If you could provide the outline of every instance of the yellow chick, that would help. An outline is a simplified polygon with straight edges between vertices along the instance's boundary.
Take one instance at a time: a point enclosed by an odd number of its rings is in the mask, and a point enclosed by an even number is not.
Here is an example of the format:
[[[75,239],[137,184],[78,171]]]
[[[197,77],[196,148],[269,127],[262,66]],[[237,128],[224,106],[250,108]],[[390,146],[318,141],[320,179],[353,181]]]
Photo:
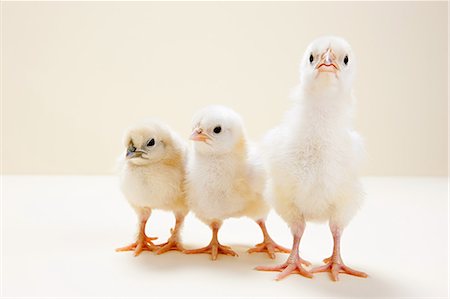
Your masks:
[[[137,240],[129,246],[117,249],[117,251],[134,251],[135,257],[145,250],[154,251],[159,254],[172,250],[184,251],[179,239],[180,230],[188,210],[183,190],[183,186],[185,174],[184,168],[185,158],[185,145],[177,135],[167,126],[155,120],[149,120],[128,130],[124,139],[126,150],[122,158],[120,175],[121,189],[125,197],[136,212],[140,223]],[[166,243],[157,245],[151,242],[157,238],[148,237],[145,232],[146,223],[153,209],[159,209],[173,212],[176,219],[175,227],[171,231],[171,235]]]

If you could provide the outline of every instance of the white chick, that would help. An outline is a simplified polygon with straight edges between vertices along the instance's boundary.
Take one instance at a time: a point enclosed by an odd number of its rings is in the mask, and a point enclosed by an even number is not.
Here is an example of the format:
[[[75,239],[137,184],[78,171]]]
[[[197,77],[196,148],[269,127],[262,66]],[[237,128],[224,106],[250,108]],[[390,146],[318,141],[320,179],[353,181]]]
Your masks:
[[[116,249],[118,251],[134,251],[135,256],[139,255],[143,250],[154,251],[158,254],[171,250],[183,251],[179,238],[179,233],[183,222],[188,210],[184,194],[183,187],[185,176],[185,146],[181,139],[165,125],[155,120],[149,120],[129,129],[124,139],[126,150],[121,165],[120,179],[122,192],[136,212],[140,223],[136,242],[128,246]],[[153,208],[174,212],[176,220],[175,226],[171,231],[171,235],[167,242],[156,246],[152,241],[156,239],[148,237],[145,233],[146,224]]]
[[[358,176],[358,169],[363,153],[362,143],[359,136],[352,128],[352,108],[353,104],[352,85],[355,69],[355,57],[349,44],[343,39],[336,37],[322,37],[312,42],[308,47],[303,57],[300,67],[300,83],[294,106],[280,126],[269,132],[264,141],[264,155],[270,177],[266,191],[277,212],[289,224],[294,240],[290,256],[284,264],[273,267],[260,266],[255,269],[266,271],[281,271],[276,280],[282,279],[295,271],[306,277],[312,277],[312,273],[329,271],[333,280],[337,281],[339,272],[367,278],[365,273],[351,269],[342,262],[340,251],[340,241],[343,230],[357,211],[363,198],[363,193]],[[308,271],[301,266],[305,261],[300,258],[298,253],[299,245],[305,226],[305,221],[328,221],[334,241],[332,256],[324,261],[326,265]]]
[[[198,112],[193,120],[193,131],[191,138],[194,142],[187,166],[187,180],[186,189],[189,207],[199,219],[212,228],[212,239],[208,246],[203,248],[185,251],[185,253],[210,253],[212,260],[216,260],[219,254],[236,256],[237,255],[230,247],[220,244],[218,240],[218,232],[224,220],[231,217],[247,216],[256,221],[263,233],[264,241],[248,251],[251,252],[267,252],[270,257],[274,259],[276,251],[289,252],[289,250],[278,245],[270,237],[265,226],[265,219],[270,209],[263,197],[265,182],[265,171],[255,152],[250,153],[247,142],[242,121],[239,115],[232,110],[222,106],[209,106]]]

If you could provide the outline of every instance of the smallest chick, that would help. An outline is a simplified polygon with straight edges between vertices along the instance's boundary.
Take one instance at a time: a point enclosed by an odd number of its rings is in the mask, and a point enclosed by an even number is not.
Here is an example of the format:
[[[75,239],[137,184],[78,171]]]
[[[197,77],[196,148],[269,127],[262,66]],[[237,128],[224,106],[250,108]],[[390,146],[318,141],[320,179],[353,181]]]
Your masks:
[[[136,241],[128,246],[116,249],[116,251],[134,251],[135,257],[143,251],[155,251],[159,254],[172,250],[184,251],[179,239],[181,227],[188,210],[183,190],[185,154],[186,150],[185,144],[181,140],[167,125],[154,120],[148,120],[129,129],[126,133],[124,140],[126,150],[121,159],[120,176],[121,189],[124,195],[138,216],[139,228]],[[148,237],[145,232],[146,224],[154,208],[173,212],[176,219],[175,227],[171,231],[171,235],[167,242],[157,245],[152,242],[157,238]]]

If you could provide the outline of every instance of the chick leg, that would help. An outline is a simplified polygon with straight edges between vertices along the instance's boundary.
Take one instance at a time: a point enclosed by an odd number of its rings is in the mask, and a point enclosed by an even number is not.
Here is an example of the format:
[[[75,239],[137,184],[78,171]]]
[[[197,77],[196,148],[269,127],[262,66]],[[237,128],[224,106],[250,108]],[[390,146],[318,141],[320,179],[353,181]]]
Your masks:
[[[175,226],[171,231],[171,235],[167,242],[162,244],[161,244],[155,246],[158,246],[158,250],[156,252],[158,255],[166,252],[171,250],[184,251],[184,249],[179,240],[179,232],[183,223],[185,216],[185,215],[176,214],[176,221]]]
[[[293,231],[293,237],[294,237],[292,249],[290,254],[286,262],[280,265],[276,266],[259,266],[254,269],[261,271],[275,271],[282,272],[275,278],[277,281],[284,278],[292,273],[297,273],[308,278],[312,278],[312,273],[303,268],[302,263],[309,267],[310,263],[300,258],[298,251],[299,251],[299,247],[300,241],[304,231],[305,225],[304,221],[300,223],[295,231]]]
[[[248,253],[261,252],[266,252],[269,256],[271,259],[275,259],[275,252],[291,253],[290,252],[290,250],[286,248],[279,245],[273,241],[268,232],[265,225],[265,221],[263,219],[256,221],[259,226],[260,226],[263,234],[263,242],[256,245],[254,246],[256,247],[251,248],[247,251]]]
[[[368,275],[363,272],[357,271],[345,265],[342,260],[340,253],[340,240],[342,232],[342,229],[334,225],[330,225],[330,227],[333,237],[334,244],[333,248],[333,252],[330,258],[323,259],[326,265],[315,268],[311,270],[312,273],[325,272],[330,272],[332,281],[338,281],[339,273],[343,273],[355,276],[362,277],[366,278]]]
[[[220,227],[219,223],[215,222],[211,224],[212,234],[212,239],[209,244],[205,247],[197,249],[190,250],[186,250],[183,252],[187,254],[210,253],[211,255],[211,259],[216,261],[218,254],[221,254],[234,256],[238,256],[238,254],[231,249],[231,247],[220,244],[218,240],[218,231]]]
[[[146,236],[145,231],[146,224],[148,219],[150,215],[150,211],[147,212],[143,213],[142,213],[140,217],[141,222],[140,220],[139,230],[136,242],[133,243],[127,246],[119,248],[116,249],[117,252],[126,251],[134,251],[134,256],[138,256],[142,251],[152,251],[156,250],[156,246],[154,245],[152,241],[158,239],[156,238]]]

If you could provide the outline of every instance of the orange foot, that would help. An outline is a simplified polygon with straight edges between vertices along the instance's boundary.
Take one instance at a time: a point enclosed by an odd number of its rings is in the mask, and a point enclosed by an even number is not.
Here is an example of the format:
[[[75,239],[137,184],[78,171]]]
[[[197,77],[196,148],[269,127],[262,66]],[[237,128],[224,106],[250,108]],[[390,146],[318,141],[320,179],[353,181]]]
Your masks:
[[[307,270],[303,268],[302,264],[310,267],[311,263],[299,257],[298,253],[292,257],[292,252],[291,255],[286,262],[280,265],[276,266],[259,266],[254,269],[261,271],[275,271],[282,272],[274,280],[280,280],[293,273],[296,273],[308,278],[312,278],[313,277],[312,273]]]
[[[310,271],[313,273],[326,272],[330,272],[331,276],[332,281],[338,281],[339,279],[339,273],[342,273],[365,278],[369,276],[366,273],[355,270],[347,266],[343,263],[341,258],[335,258],[332,257],[324,259],[326,265],[318,267],[315,268]]]
[[[184,253],[188,254],[192,254],[207,253],[211,254],[211,259],[216,261],[218,254],[221,254],[233,256],[238,256],[238,254],[232,250],[229,246],[222,245],[217,241],[213,241],[207,246],[202,248],[190,250],[185,250]]]
[[[138,256],[142,251],[154,251],[158,248],[153,243],[152,241],[158,239],[155,237],[140,236],[137,241],[127,246],[119,248],[116,249],[117,252],[128,251],[134,251],[134,256]]]
[[[247,251],[248,253],[261,252],[266,252],[269,256],[271,259],[275,259],[275,253],[278,252],[286,253],[290,253],[290,250],[276,243],[270,238],[269,238],[251,248]],[[304,260],[301,261],[305,262]]]
[[[168,241],[162,244],[156,245],[158,249],[157,248],[156,253],[157,255],[162,254],[168,251],[174,250],[183,252],[185,251],[183,247],[179,241],[175,238],[170,238]]]

